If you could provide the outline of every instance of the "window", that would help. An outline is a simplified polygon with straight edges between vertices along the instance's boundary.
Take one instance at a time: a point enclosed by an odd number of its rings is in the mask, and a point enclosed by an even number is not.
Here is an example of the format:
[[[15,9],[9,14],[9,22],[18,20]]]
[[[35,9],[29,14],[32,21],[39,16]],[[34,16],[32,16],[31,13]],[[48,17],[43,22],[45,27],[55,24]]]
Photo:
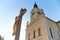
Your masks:
[[[38,36],[41,36],[41,33],[39,32],[41,32],[39,27],[38,32]]]
[[[40,12],[37,13],[40,15]]]
[[[34,15],[34,12],[31,14]]]
[[[60,39],[60,32],[58,32],[58,35]]]
[[[28,34],[28,40],[30,40],[30,34]]]
[[[33,33],[33,38],[35,38],[35,30]]]
[[[51,28],[49,28],[52,39],[53,37]]]

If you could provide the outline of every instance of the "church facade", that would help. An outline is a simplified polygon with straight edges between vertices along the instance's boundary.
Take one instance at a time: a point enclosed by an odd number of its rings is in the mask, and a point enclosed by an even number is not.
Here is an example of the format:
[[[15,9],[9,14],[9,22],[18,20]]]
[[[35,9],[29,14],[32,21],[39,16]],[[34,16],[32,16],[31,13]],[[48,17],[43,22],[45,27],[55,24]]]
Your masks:
[[[52,20],[45,16],[43,9],[38,8],[37,4],[35,2],[34,7],[31,12],[30,19],[30,23],[27,23],[26,30],[26,40],[60,40],[60,21],[58,22],[56,22]]]

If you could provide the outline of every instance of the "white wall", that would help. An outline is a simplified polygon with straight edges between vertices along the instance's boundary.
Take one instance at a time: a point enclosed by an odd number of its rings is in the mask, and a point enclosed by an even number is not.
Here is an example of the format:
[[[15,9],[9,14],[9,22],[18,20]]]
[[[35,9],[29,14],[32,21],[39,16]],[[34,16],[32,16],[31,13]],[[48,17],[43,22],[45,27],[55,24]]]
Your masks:
[[[46,17],[46,26],[48,34],[48,38],[50,39],[47,40],[58,40],[59,38],[58,33],[58,29],[57,24],[53,21]],[[53,38],[51,36],[51,32],[50,34],[49,28],[51,28],[52,32]]]

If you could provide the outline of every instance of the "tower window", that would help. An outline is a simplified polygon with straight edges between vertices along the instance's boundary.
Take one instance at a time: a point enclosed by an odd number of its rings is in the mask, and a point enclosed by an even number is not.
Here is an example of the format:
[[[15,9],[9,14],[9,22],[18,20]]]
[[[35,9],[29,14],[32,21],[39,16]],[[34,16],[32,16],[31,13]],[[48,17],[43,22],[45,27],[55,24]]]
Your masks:
[[[41,32],[40,34],[41,31],[39,27],[38,32],[38,36],[41,36]]]
[[[37,13],[40,15],[40,12]]]
[[[34,12],[31,14],[34,15]]]
[[[30,40],[30,32],[28,35],[28,40]]]
[[[35,30],[33,33],[33,38],[35,38]]]
[[[52,39],[53,37],[53,36],[51,28],[49,28]]]

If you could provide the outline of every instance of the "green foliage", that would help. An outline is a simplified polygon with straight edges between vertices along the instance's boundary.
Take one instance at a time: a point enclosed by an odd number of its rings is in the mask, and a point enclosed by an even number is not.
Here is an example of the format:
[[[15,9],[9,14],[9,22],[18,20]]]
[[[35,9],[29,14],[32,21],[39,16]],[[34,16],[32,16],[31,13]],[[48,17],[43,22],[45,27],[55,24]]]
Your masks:
[[[0,34],[0,40],[4,40],[3,36],[2,38]]]

